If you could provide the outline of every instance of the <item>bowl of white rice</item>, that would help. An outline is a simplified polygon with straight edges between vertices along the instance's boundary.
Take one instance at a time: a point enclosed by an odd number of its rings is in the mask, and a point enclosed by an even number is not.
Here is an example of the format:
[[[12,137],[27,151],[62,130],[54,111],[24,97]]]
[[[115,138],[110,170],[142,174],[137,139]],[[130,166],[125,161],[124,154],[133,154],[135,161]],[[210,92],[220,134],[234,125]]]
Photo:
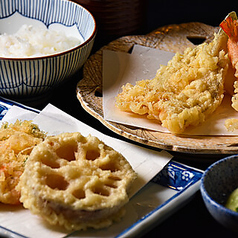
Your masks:
[[[66,0],[0,0],[0,96],[28,98],[35,97],[46,93],[64,81],[80,69],[87,59],[91,51],[96,33],[96,24],[93,15],[79,4]]]

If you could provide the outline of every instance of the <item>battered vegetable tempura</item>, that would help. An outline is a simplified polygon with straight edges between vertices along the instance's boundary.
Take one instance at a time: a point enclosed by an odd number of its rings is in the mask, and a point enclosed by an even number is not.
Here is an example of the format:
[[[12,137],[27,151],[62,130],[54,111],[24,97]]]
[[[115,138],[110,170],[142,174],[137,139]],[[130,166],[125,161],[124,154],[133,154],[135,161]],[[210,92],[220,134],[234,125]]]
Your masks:
[[[226,47],[227,37],[221,30],[210,44],[204,43],[194,48],[187,48],[183,55],[178,53],[169,61],[167,66],[161,66],[158,71],[154,79],[150,80],[142,80],[137,82],[135,86],[128,83],[122,87],[122,92],[116,97],[116,105],[120,110],[131,112],[142,115],[147,115],[148,119],[156,119],[161,122],[162,126],[166,128],[173,133],[182,133],[189,125],[196,126],[204,121],[208,116],[213,113],[220,104],[223,98],[224,84],[224,79],[228,69],[229,59],[226,53]]]
[[[22,122],[17,120],[14,124],[3,124],[0,130],[0,193],[0,202],[8,204],[12,204],[16,205],[19,204],[20,192],[15,190],[15,188],[19,181],[19,179],[24,170],[25,163],[33,147],[43,140],[45,138],[45,134],[40,131],[37,125],[33,124],[29,121],[24,121]]]
[[[78,131],[74,133],[63,133],[56,136],[48,137],[34,148],[26,163],[26,167],[17,187],[21,192],[21,199],[24,207],[29,209],[33,213],[39,215],[52,225],[58,225],[63,226],[69,230],[85,230],[89,228],[101,229],[109,226],[115,221],[120,219],[124,214],[124,206],[129,200],[128,193],[130,188],[137,176],[130,164],[121,154],[105,144],[96,137],[90,135],[86,137],[82,136]]]

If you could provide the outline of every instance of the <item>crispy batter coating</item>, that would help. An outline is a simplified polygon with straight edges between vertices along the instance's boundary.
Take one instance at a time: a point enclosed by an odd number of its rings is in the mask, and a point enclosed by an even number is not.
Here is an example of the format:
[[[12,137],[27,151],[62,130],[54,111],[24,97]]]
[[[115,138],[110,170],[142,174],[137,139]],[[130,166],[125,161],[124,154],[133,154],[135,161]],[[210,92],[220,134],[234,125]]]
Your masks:
[[[234,95],[232,97],[232,106],[237,112],[238,110],[238,81],[235,81],[234,84]]]
[[[21,200],[25,208],[29,209],[34,213],[39,215],[51,224],[64,226],[66,229],[73,230],[87,229],[88,227],[101,228],[111,225],[113,221],[124,214],[123,207],[128,201],[128,190],[135,179],[136,175],[129,163],[122,155],[111,148],[95,137],[91,136],[85,137],[78,133],[64,133],[57,136],[48,137],[41,143],[35,147],[26,163],[26,167],[19,184],[17,188],[21,191]]]
[[[14,124],[10,124],[6,123],[1,126],[0,131],[0,188],[0,202],[8,204],[19,204],[20,192],[15,190],[15,188],[19,181],[19,179],[24,170],[26,161],[33,147],[39,143],[45,138],[45,134],[39,130],[38,126],[34,124],[29,121],[22,121],[17,120]]]
[[[238,39],[238,24],[237,15],[235,11],[229,13],[227,17],[221,22],[220,26],[227,35],[228,36],[227,45],[228,53],[233,69],[233,77],[230,75],[229,79],[227,80],[229,84],[229,91],[228,91],[232,97],[232,106],[237,112],[238,110],[238,45],[237,47]],[[234,119],[228,119],[225,123],[226,128],[230,131],[234,131],[234,130],[238,129],[238,120],[233,118]]]
[[[232,106],[237,112],[238,110],[238,84],[237,80],[238,76],[238,49],[237,45],[238,39],[238,22],[236,13],[234,11],[230,13],[229,13],[227,17],[221,22],[220,26],[227,35],[228,36],[227,45],[229,57],[232,65],[234,69],[235,82],[234,83],[234,96],[231,92],[232,98]]]
[[[168,62],[167,66],[161,66],[158,71],[154,79],[150,80],[142,80],[137,82],[135,86],[128,83],[122,87],[122,92],[116,97],[116,106],[121,110],[131,112],[142,115],[147,115],[148,119],[156,119],[171,132],[176,134],[181,133],[190,125],[195,126],[201,123],[212,113],[213,113],[220,104],[223,98],[224,86],[224,81],[229,63],[229,58],[225,51],[227,38],[223,33],[215,34],[214,40],[209,43],[204,43],[194,48],[187,48],[183,54],[178,53]]]
[[[236,130],[237,128],[238,130],[238,119],[234,118],[230,118],[232,119],[227,119],[225,122],[225,126],[229,132],[230,130],[231,132]]]

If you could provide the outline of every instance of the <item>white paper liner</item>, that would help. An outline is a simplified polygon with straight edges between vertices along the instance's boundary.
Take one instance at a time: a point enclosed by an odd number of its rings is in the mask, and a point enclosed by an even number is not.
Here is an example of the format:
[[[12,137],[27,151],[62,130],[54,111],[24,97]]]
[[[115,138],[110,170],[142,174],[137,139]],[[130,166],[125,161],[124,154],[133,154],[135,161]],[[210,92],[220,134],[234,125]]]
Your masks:
[[[7,112],[6,116],[4,116],[3,121],[14,123],[18,119],[24,120],[25,119],[30,120],[39,125],[40,129],[48,133],[48,135],[55,135],[64,132],[79,132],[83,135],[86,136],[90,134],[97,137],[105,143],[124,155],[138,175],[138,178],[131,188],[130,198],[136,193],[156,175],[170,160],[172,156],[168,153],[164,151],[157,151],[151,150],[128,143],[108,136],[94,129],[83,123],[57,108],[49,104],[43,111],[37,114],[24,109],[14,106]],[[29,237],[33,237],[37,238],[44,237],[64,237],[68,232],[58,227],[53,227],[44,223],[44,221],[39,217],[30,213],[30,211],[19,206],[13,206],[0,204],[0,226],[1,226]],[[115,223],[115,227],[126,227],[127,219],[123,219],[119,224]],[[103,233],[95,231],[91,237],[101,237],[96,235]],[[113,234],[108,234],[108,237],[113,237]],[[110,232],[114,230],[110,228]]]

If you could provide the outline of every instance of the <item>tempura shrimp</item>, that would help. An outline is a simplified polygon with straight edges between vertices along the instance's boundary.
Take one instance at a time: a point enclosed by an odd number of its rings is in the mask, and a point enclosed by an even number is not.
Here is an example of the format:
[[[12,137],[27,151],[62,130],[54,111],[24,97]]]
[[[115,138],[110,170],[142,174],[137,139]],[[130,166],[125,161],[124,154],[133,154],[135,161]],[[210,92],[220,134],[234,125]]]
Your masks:
[[[236,78],[234,82],[234,94],[232,97],[232,106],[237,112],[238,110],[238,22],[237,17],[235,12],[231,12],[225,20],[221,22],[220,26],[227,35],[228,37],[227,43],[228,53],[231,63],[235,71],[234,74],[235,78]]]

